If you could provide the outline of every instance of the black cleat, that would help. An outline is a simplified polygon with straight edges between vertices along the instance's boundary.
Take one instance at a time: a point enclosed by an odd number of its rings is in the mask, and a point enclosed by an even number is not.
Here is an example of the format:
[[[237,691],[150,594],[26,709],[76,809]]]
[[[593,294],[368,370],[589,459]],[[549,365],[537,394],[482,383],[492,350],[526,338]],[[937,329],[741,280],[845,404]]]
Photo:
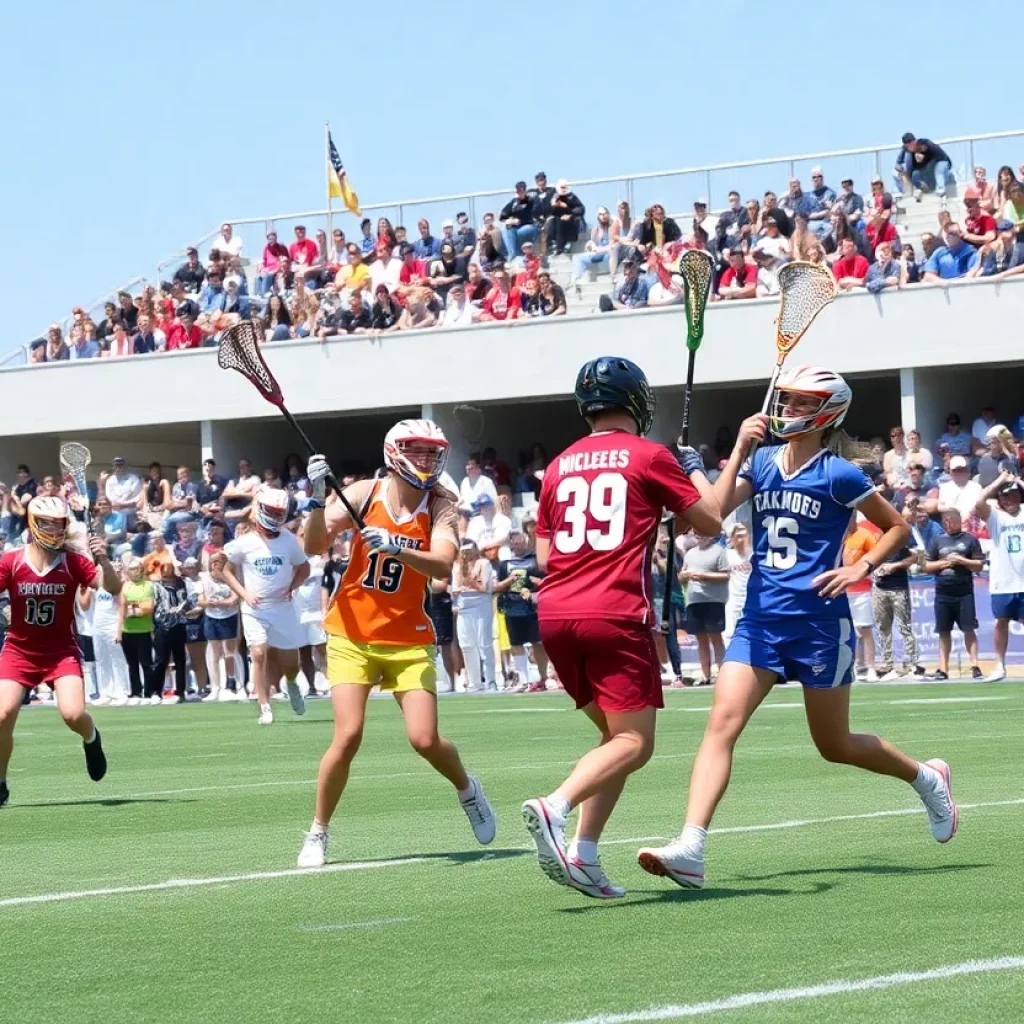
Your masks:
[[[2,807],[9,801],[10,793],[6,780],[0,782],[0,807]]]
[[[95,739],[90,743],[83,743],[87,769],[90,778],[95,782],[101,781],[105,776],[107,769],[107,761],[102,746],[100,734],[97,729]]]

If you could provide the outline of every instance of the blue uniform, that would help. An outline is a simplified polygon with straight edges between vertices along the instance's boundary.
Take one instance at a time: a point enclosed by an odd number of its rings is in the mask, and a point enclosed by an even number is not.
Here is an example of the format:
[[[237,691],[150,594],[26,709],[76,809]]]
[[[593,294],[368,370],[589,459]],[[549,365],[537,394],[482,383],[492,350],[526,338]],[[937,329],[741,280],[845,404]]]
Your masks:
[[[855,507],[875,491],[863,471],[825,448],[792,476],[781,469],[785,446],[760,447],[740,475],[752,484],[753,557],[744,610],[726,654],[726,661],[735,661],[776,672],[783,678],[799,680],[805,686],[824,688],[851,683],[855,641],[846,595],[826,601],[811,583],[818,576],[841,565],[843,542]]]

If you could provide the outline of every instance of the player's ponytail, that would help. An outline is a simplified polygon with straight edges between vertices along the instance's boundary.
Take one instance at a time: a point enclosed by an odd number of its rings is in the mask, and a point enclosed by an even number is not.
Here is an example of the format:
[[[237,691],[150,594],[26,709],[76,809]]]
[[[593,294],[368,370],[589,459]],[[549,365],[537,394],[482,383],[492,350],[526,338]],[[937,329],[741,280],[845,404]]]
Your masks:
[[[839,427],[833,427],[824,431],[822,435],[822,446],[837,455],[851,462],[868,462],[874,459],[871,445],[855,438]]]

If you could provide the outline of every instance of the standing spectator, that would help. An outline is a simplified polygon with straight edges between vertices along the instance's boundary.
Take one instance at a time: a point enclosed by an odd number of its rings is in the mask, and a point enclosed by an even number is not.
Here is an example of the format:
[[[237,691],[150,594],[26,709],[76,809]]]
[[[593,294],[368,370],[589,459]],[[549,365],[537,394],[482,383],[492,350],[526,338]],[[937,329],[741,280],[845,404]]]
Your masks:
[[[903,427],[898,425],[891,428],[889,436],[892,447],[885,453],[882,465],[885,475],[886,482],[890,488],[897,489],[905,487],[909,480],[909,473],[908,469],[911,459],[906,445]]]
[[[964,189],[964,202],[973,199],[978,200],[982,212],[994,216],[996,212],[996,193],[995,186],[987,180],[987,173],[985,167],[977,165],[974,169],[974,181]]]
[[[922,565],[930,543],[943,534],[942,528],[930,515],[926,508],[915,499],[908,499],[904,507],[904,516],[911,524],[911,547]]]
[[[268,293],[272,285],[276,274],[280,268],[281,260],[289,256],[289,250],[279,241],[276,230],[267,233],[266,244],[264,248],[260,265],[260,272],[256,278],[255,287],[256,295],[262,297]]]
[[[244,678],[239,667],[240,661],[237,656],[239,599],[225,582],[223,572],[228,559],[222,549],[209,555],[208,570],[199,576],[203,594],[198,601],[204,612],[204,634],[210,654],[211,690],[209,699],[229,700],[237,696],[237,681]]]
[[[175,683],[175,696],[167,699],[166,703],[182,704],[186,703],[187,683],[186,644],[186,612],[188,605],[188,594],[184,580],[177,574],[173,562],[163,562],[160,567],[160,576],[155,585],[154,631],[153,636],[155,656],[153,674],[153,684],[150,703],[159,703],[166,674],[172,659],[174,663]]]
[[[725,609],[729,596],[729,565],[724,548],[717,542],[717,538],[698,534],[696,546],[689,549],[684,556],[679,578],[686,586],[686,633],[696,637],[702,678],[696,685],[710,685],[712,681],[712,652],[715,664],[720,668],[724,660],[725,652],[722,635],[726,625]]]
[[[997,660],[994,670],[984,681],[995,682],[1006,677],[1006,654],[1008,647],[1010,621],[1024,622],[1024,516],[1021,511],[1024,486],[1015,475],[1004,471],[981,492],[974,513],[986,523],[992,544],[990,552],[989,586],[992,613],[995,620],[993,639]],[[994,497],[999,507],[993,507],[990,503]]]
[[[849,291],[853,289],[863,287],[866,279],[869,267],[867,260],[856,251],[856,246],[852,238],[844,238],[841,243],[841,257],[833,263],[833,272],[840,290]]]
[[[905,262],[897,261],[893,258],[892,245],[888,242],[881,242],[875,250],[875,262],[868,269],[864,285],[870,293],[877,294],[887,288],[900,288],[906,283],[907,269]]]
[[[494,591],[498,593],[507,627],[513,666],[521,688],[533,692],[546,689],[545,685],[548,663],[540,637],[536,598],[544,575],[524,533],[517,528],[509,533],[510,557],[499,563]],[[525,649],[530,646],[539,671],[539,682],[530,684],[529,659]]]
[[[195,247],[187,247],[186,252],[186,262],[177,268],[173,276],[174,281],[181,284],[185,292],[192,294],[198,294],[203,286],[206,276],[206,271],[199,260],[198,251]]]
[[[622,263],[624,278],[610,299],[607,295],[600,296],[600,307],[604,311],[640,308],[647,306],[648,290],[647,282],[640,277],[636,262],[630,258]]]
[[[936,249],[925,265],[924,281],[934,283],[944,280],[965,278],[968,274],[979,262],[979,255],[977,250],[963,242],[959,225],[950,223],[944,233],[944,244]]]
[[[736,521],[729,532],[729,545],[726,550],[729,575],[728,600],[726,607],[726,636],[731,637],[737,623],[743,616],[749,579],[752,571],[752,548],[749,529],[743,521]]]
[[[918,561],[917,555],[907,546],[892,554],[873,573],[872,603],[874,619],[881,646],[881,664],[878,670],[882,682],[898,679],[912,670],[915,677],[923,677],[926,671],[918,662],[918,652],[912,624],[912,606],[909,587],[909,571]],[[893,653],[893,632],[894,620],[898,627],[904,644],[903,673],[895,671]]]
[[[525,240],[536,241],[540,231],[534,206],[534,200],[528,195],[525,181],[518,181],[515,186],[515,195],[503,208],[499,217],[504,226],[503,232],[506,250],[511,259],[521,254],[521,243]]]
[[[879,680],[875,665],[876,661],[873,632],[874,620],[870,579],[866,578],[846,589],[850,606],[850,616],[857,635],[855,658],[855,677],[873,683]],[[856,564],[872,550],[877,542],[878,531],[860,512],[853,519],[843,546],[843,563],[848,566]]]
[[[461,542],[459,556],[454,564],[452,594],[456,609],[456,627],[459,644],[464,656],[468,680],[466,692],[481,692],[488,689],[497,689],[494,646],[493,597],[493,571],[489,562],[480,553],[475,543],[467,538]]]
[[[933,678],[947,681],[953,627],[958,626],[962,632],[972,668],[972,679],[979,680],[983,677],[978,663],[977,622],[972,574],[982,571],[984,556],[978,539],[973,535],[963,532],[961,514],[956,508],[947,508],[942,515],[942,526],[944,533],[930,542],[924,571],[935,576],[935,593],[934,597],[935,629],[939,636],[939,667]]]
[[[739,193],[734,190],[728,193],[728,209],[719,215],[715,228],[715,235],[718,252],[724,257],[728,257],[733,249],[739,247],[743,236],[742,228],[751,226],[747,212],[741,204],[741,198]]]
[[[964,521],[972,514],[981,492],[981,486],[971,478],[967,459],[961,455],[950,457],[949,464],[950,479],[940,484],[938,498],[938,510],[941,514],[954,509]]]
[[[253,499],[261,484],[260,478],[253,473],[251,461],[244,458],[239,460],[237,476],[225,486],[222,493],[223,503],[223,517],[232,533],[239,522],[248,518],[251,512]]]
[[[121,645],[128,669],[130,696],[126,704],[136,706],[142,703],[144,688],[147,697],[153,693],[152,639],[153,615],[155,604],[155,593],[153,584],[145,578],[143,565],[140,559],[131,558],[125,562],[127,580],[119,596],[119,612],[116,628],[117,642]]]
[[[640,254],[645,255],[652,250],[659,253],[670,243],[682,239],[682,233],[675,220],[666,216],[664,207],[659,203],[650,206],[650,212],[643,222],[639,230],[636,248]]]
[[[945,198],[947,180],[951,170],[951,160],[942,148],[927,138],[915,138],[912,133],[905,133],[902,138],[902,148],[898,157],[894,177],[899,192],[906,193],[908,180],[913,189],[914,198],[919,201],[924,190],[933,190],[941,197]]]
[[[996,221],[992,216],[981,209],[980,199],[972,197],[965,197],[964,201],[966,212],[962,233],[963,240],[968,244],[976,248],[980,248],[995,241],[997,233]]]
[[[426,218],[418,220],[419,239],[411,246],[418,260],[431,260],[440,256],[441,242],[431,234],[429,222]]]

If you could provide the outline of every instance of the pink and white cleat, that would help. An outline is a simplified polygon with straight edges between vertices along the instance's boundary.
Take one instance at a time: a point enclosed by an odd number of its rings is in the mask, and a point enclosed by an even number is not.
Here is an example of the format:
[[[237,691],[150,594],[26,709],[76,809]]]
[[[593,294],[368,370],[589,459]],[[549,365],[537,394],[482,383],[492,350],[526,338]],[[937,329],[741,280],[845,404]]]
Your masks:
[[[588,863],[576,857],[569,857],[567,863],[568,885],[587,896],[599,899],[610,899],[621,898],[626,895],[626,889],[611,883],[606,875],[600,862]]]
[[[669,878],[682,888],[693,889],[701,889],[704,885],[704,866],[703,857],[695,857],[678,840],[662,848],[644,848],[638,851],[638,862],[641,868],[652,875]]]
[[[561,885],[570,885],[569,868],[564,836],[565,818],[555,812],[543,797],[525,801],[522,807],[522,815],[526,826],[537,847],[538,864],[543,872],[553,881]]]
[[[927,813],[933,836],[940,844],[948,843],[957,832],[959,817],[959,811],[951,792],[951,774],[949,765],[941,759],[925,761],[925,765],[935,771],[939,777],[939,782],[931,793],[921,797]]]

